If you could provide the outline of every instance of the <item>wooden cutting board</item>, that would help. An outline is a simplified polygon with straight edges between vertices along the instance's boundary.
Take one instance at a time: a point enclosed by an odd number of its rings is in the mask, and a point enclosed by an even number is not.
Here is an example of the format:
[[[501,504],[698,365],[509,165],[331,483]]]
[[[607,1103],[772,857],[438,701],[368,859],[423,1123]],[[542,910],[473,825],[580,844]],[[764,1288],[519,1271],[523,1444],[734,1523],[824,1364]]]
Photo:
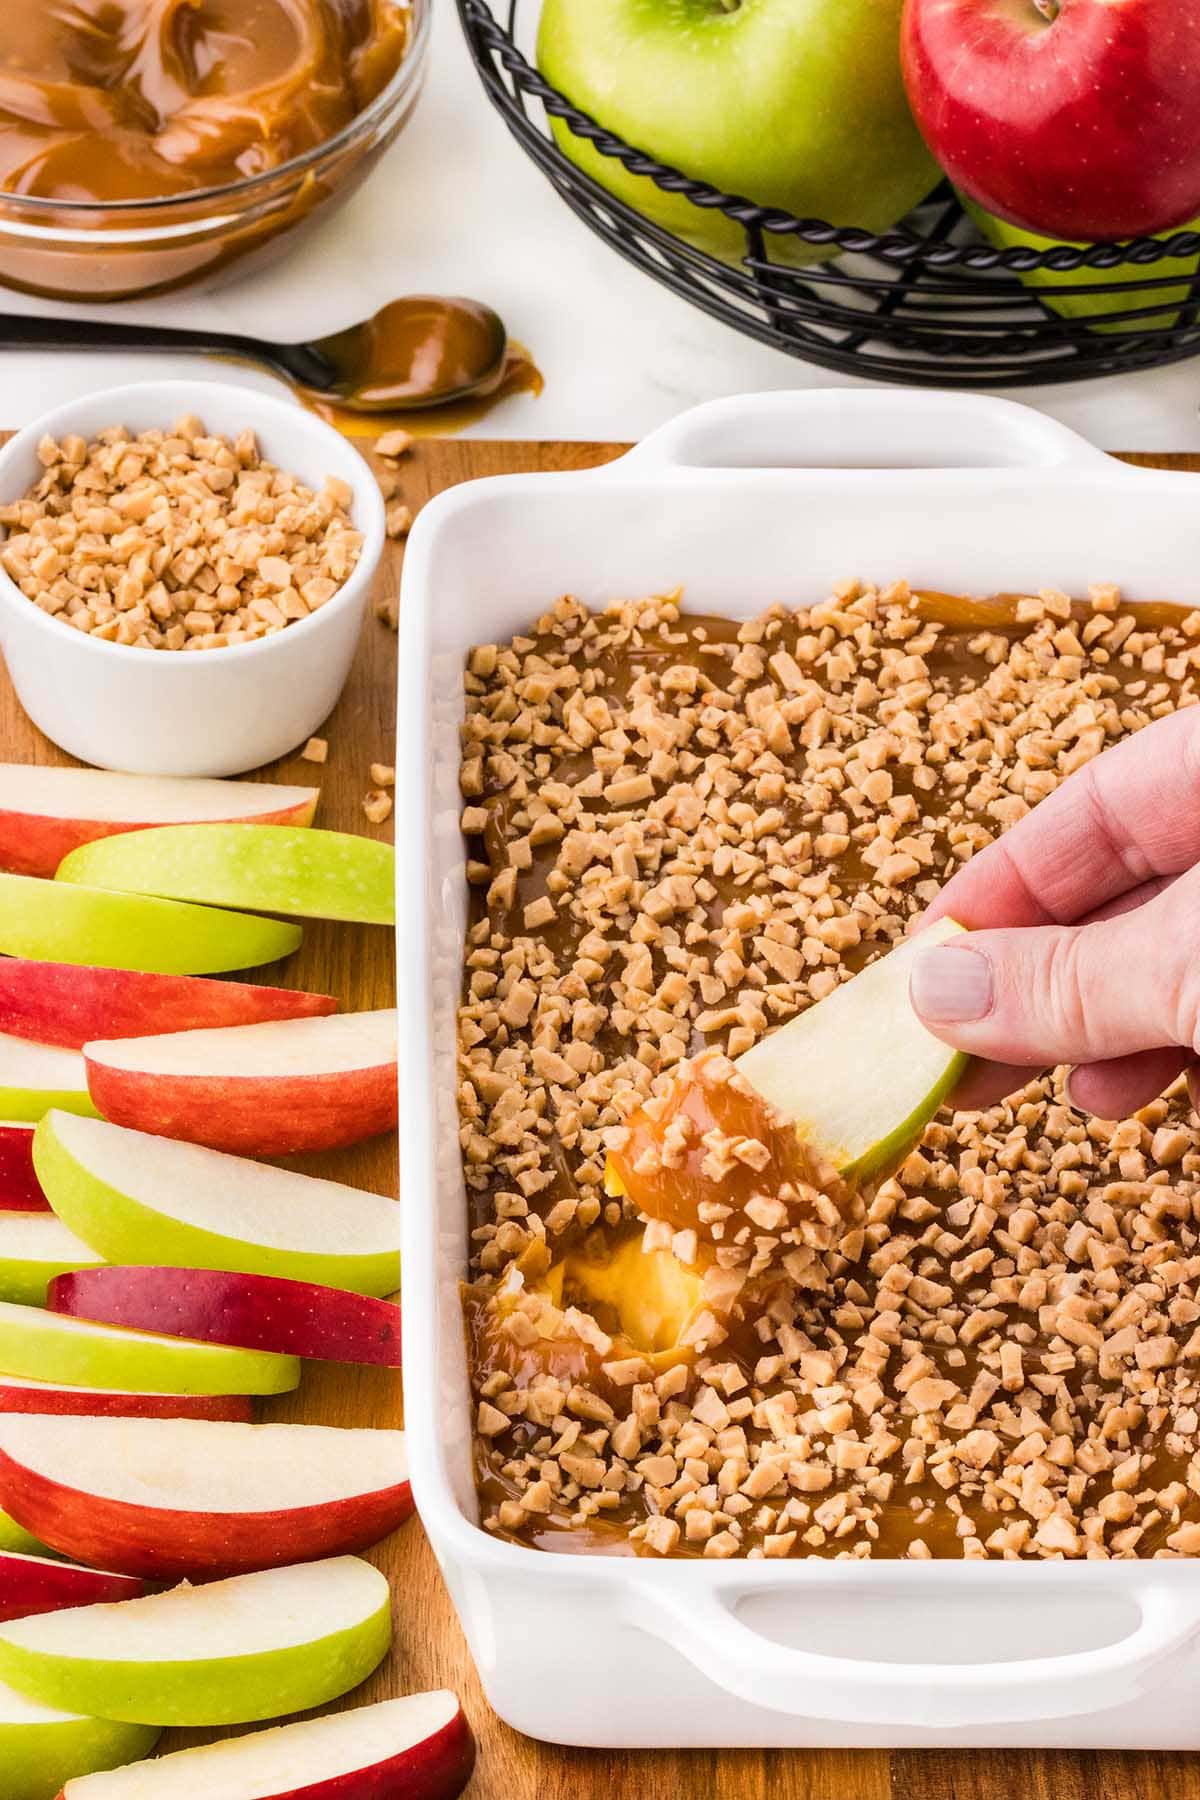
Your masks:
[[[397,1632],[392,1655],[373,1678],[348,1699],[351,1705],[445,1685],[459,1692],[479,1740],[479,1761],[469,1800],[1110,1800],[1200,1800],[1200,1759],[1160,1754],[1057,1752],[626,1752],[565,1750],[528,1741],[497,1721],[487,1705],[431,1552],[415,1519],[371,1556],[392,1582]],[[372,763],[393,761],[396,638],[385,624],[370,618],[346,692],[323,732],[330,746],[324,769],[293,756],[263,771],[264,778],[318,784],[323,788],[318,823],[332,829],[390,837],[390,828],[369,827],[361,809]],[[625,446],[566,442],[494,442],[428,439],[400,467],[403,496],[415,511],[432,495],[463,480],[501,473],[581,469],[612,460]],[[393,945],[387,930],[316,922],[306,927],[303,948],[282,970],[264,971],[263,978],[336,994],[345,1010],[387,1006],[393,999]],[[298,1394],[263,1404],[261,1416],[338,1425],[386,1425],[400,1422],[400,1381],[386,1372],[310,1365]],[[398,1190],[395,1145],[381,1141],[304,1162],[304,1168],[392,1195]],[[5,680],[0,681],[0,761],[69,762],[28,723]],[[390,549],[378,593],[395,597],[402,559],[400,546]],[[1200,471],[1200,456],[1128,457],[1140,464]],[[165,1750],[215,1734],[173,1732],[162,1739]],[[580,1681],[588,1681],[587,1646],[575,1646]],[[531,616],[548,596],[530,595]],[[604,1734],[603,1706],[597,1705],[597,1733]]]

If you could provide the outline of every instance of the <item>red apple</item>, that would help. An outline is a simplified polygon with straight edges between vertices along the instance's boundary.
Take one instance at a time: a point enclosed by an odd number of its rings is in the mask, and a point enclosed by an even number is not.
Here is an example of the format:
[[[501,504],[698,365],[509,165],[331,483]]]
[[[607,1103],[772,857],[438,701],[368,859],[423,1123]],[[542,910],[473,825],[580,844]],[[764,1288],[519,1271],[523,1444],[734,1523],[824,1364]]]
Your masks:
[[[243,1395],[193,1395],[98,1389],[50,1383],[0,1373],[0,1414],[42,1414],[116,1417],[193,1418],[248,1423],[254,1421],[253,1399]]]
[[[30,1616],[76,1606],[119,1601],[137,1597],[146,1590],[142,1579],[128,1575],[98,1571],[43,1557],[16,1552],[0,1551],[0,1621]]]
[[[1200,0],[906,0],[902,26],[902,59],[909,102],[930,148],[954,183],[989,212],[1053,240],[1116,240],[1157,233],[1190,222],[1200,211]]]
[[[454,1800],[467,1784],[475,1763],[475,1741],[455,1694],[444,1691],[411,1695],[179,1751],[107,1772],[69,1779],[57,1800]]]
[[[310,824],[320,790],[240,781],[134,776],[93,769],[0,764],[0,870],[38,876],[52,876],[65,856],[79,845],[107,836],[167,823],[238,822]]]
[[[0,1126],[0,1210],[42,1212],[50,1209],[33,1168],[32,1151],[33,1125],[10,1124]],[[0,960],[0,981],[4,963]]]
[[[338,1002],[329,996],[223,980],[36,961],[15,957],[0,959],[0,1032],[76,1050],[92,1039],[129,1037],[333,1014]]]
[[[0,1418],[0,1508],[51,1549],[89,1564],[162,1581],[221,1577],[363,1550],[389,1534],[413,1511],[403,1432],[293,1424],[243,1425],[184,1419],[169,1420],[30,1416]]]
[[[52,1310],[101,1323],[241,1347],[341,1362],[400,1368],[400,1310],[397,1304],[310,1282],[256,1274],[169,1267],[107,1265],[94,1271],[99,1280],[81,1278],[84,1272],[66,1273],[49,1281],[47,1303]]]
[[[90,1043],[84,1049],[89,1091],[94,1104],[106,1120],[147,1133],[250,1156],[272,1156],[340,1147],[394,1128],[397,1118],[397,1024],[395,1010],[384,1010]]]

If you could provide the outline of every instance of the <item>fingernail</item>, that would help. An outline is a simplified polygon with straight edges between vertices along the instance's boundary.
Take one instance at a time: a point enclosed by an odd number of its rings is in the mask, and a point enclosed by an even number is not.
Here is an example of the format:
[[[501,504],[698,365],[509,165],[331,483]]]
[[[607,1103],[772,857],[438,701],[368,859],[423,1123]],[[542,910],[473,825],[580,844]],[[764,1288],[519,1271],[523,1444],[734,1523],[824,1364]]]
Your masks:
[[[990,963],[984,955],[966,947],[938,946],[921,951],[914,960],[909,993],[915,1010],[928,1021],[939,1024],[965,1023],[983,1018],[991,1009],[993,1002],[993,983]]]

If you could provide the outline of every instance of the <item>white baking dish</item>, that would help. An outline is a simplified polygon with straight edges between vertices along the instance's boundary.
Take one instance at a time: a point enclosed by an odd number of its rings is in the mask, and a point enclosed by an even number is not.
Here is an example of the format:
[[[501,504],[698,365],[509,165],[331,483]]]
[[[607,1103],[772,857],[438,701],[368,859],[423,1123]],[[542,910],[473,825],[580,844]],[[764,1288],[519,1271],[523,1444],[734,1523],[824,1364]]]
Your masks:
[[[1132,470],[1108,459],[1061,426],[1004,400],[957,395],[816,391],[723,400],[686,414],[615,464],[593,473],[499,478],[458,487],[423,510],[409,544],[404,575],[399,692],[399,976],[407,1425],[416,1498],[493,1705],[517,1729],[558,1742],[610,1746],[1066,1746],[1200,1748],[1200,1562],[1092,1563],[707,1562],[550,1555],[493,1540],[479,1526],[471,1469],[471,1418],[457,1284],[467,1265],[466,1213],[457,1146],[453,1041],[465,898],[457,774],[462,662],[467,647],[523,628],[565,590],[593,604],[684,585],[689,607],[747,616],[770,603],[811,604],[847,575],[978,593],[1116,580],[1133,597],[1200,602],[1200,486],[1191,475]]]

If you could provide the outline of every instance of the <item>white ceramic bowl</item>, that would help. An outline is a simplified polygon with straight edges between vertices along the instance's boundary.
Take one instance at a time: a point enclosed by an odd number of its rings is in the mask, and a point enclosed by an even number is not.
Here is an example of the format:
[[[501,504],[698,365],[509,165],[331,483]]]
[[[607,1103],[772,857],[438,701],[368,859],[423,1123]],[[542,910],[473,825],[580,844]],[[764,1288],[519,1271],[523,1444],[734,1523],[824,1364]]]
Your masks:
[[[349,580],[320,611],[270,637],[245,645],[188,654],[122,646],[78,632],[39,609],[0,569],[0,643],[17,697],[34,723],[59,746],[84,762],[127,772],[179,776],[225,776],[251,770],[288,753],[313,733],[334,707],[351,666],[370,589],[386,541],[383,497],[366,462],[339,433],[292,402],[242,386],[208,381],[160,381],[111,388],[67,403],[23,428],[0,453],[0,505],[21,498],[41,475],[35,448],[44,434],[94,436],[109,425],[122,424],[137,433],[195,413],[212,433],[233,436],[252,427],[265,457],[318,490],[330,474],[345,480],[353,490],[352,517],[365,538],[360,559]]]

